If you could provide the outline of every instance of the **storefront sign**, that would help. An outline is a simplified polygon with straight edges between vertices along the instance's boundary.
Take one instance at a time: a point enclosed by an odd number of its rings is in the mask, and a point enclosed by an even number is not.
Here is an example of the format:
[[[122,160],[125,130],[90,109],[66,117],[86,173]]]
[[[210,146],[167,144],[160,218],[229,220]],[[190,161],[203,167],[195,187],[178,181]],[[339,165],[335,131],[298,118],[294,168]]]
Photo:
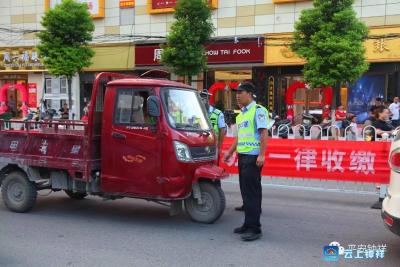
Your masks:
[[[224,64],[247,63],[262,63],[264,60],[264,41],[261,37],[260,39],[249,40],[245,40],[235,43],[232,41],[217,42],[206,46],[206,55],[208,64]],[[146,45],[142,46],[136,46],[136,60],[135,64],[138,66],[150,65],[162,65],[160,64],[162,50],[159,45]]]
[[[128,43],[123,44],[108,45],[96,46],[93,47],[95,54],[91,61],[93,62],[89,67],[82,69],[85,71],[111,71],[132,70],[134,67],[134,56],[135,50],[134,46]],[[109,52],[112,51],[112,53]]]
[[[38,53],[36,50],[25,48],[27,49],[9,49],[0,51],[0,70],[33,70],[38,69],[36,70],[44,69],[43,63],[39,60]]]
[[[104,12],[105,0],[77,0],[77,2],[84,3],[86,3],[88,7],[89,11],[93,18],[104,18]],[[54,8],[56,5],[61,3],[63,1],[61,0],[45,0],[45,6],[46,10],[50,8]]]
[[[128,8],[134,8],[135,6],[135,0],[120,0],[119,5],[119,6],[121,9]]]
[[[177,0],[148,0],[148,11],[150,14],[159,13],[171,13],[173,12],[177,2]],[[216,8],[218,7],[218,0],[209,0],[211,7],[215,9]]]
[[[231,42],[219,42],[211,44],[206,47],[206,54],[208,58],[208,64],[214,64],[237,63],[255,63],[264,61],[264,41],[260,37],[260,39],[240,41],[240,39],[237,43]]]
[[[32,108],[38,107],[37,106],[37,84],[35,83],[28,83],[28,106]]]
[[[273,66],[286,65],[302,65],[306,62],[299,57],[292,51],[290,47],[292,40],[292,34],[267,34],[265,41],[265,65]]]
[[[387,28],[378,28],[370,29],[369,35],[375,37],[365,40],[366,53],[366,57],[369,62],[400,61],[400,50],[398,49],[400,45],[400,39],[389,37],[400,33],[400,27],[389,27]]]
[[[392,37],[400,33],[400,27],[382,27],[380,28],[371,28],[369,31],[369,36],[374,38],[369,38],[363,43],[366,50],[365,56],[368,62],[395,62],[400,61],[400,39]],[[267,34],[265,37],[265,65],[270,66],[303,65],[306,61],[299,57],[291,50],[290,46],[293,40],[293,34]]]

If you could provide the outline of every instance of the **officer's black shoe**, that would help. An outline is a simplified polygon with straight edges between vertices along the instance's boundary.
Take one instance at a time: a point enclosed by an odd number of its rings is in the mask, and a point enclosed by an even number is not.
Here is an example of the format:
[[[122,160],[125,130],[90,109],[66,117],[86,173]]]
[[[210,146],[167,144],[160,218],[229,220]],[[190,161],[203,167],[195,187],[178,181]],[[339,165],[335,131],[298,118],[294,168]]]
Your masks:
[[[243,234],[241,238],[243,242],[244,241],[253,241],[258,239],[262,237],[262,233],[261,231],[255,232],[257,231],[250,231],[248,232]]]
[[[237,234],[242,234],[247,233],[245,232],[249,229],[247,227],[243,225],[244,226],[239,227],[234,229],[234,233]]]
[[[235,207],[236,212],[237,211],[244,211],[244,205],[237,207]]]

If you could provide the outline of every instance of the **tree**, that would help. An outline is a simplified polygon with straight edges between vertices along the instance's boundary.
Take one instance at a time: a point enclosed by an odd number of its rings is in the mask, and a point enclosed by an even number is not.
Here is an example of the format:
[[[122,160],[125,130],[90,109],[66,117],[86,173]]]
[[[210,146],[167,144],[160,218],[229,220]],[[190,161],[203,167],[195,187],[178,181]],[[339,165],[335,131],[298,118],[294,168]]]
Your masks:
[[[292,44],[292,50],[306,60],[303,72],[305,81],[309,84],[311,88],[326,86],[334,86],[340,83],[351,83],[358,79],[368,68],[368,64],[365,60],[365,50],[363,43],[368,34],[368,29],[365,24],[361,22],[357,19],[356,14],[352,7],[354,0],[314,0],[312,9],[303,10],[299,20],[295,25],[294,40]]]
[[[185,77],[185,81],[191,84],[191,76],[196,75],[206,69],[206,59],[204,47],[205,43],[209,41],[214,31],[214,27],[211,20],[211,9],[209,5],[209,1],[203,0],[178,0],[175,10],[174,17],[176,20],[171,27],[171,30],[167,37],[167,42],[165,46],[163,46],[162,61],[165,65],[171,68],[175,74]]]
[[[94,56],[94,51],[89,47],[88,42],[92,40],[92,36],[94,29],[94,25],[86,3],[78,3],[73,0],[63,0],[60,4],[47,11],[44,16],[41,23],[44,29],[38,35],[40,42],[38,46],[39,56],[43,59],[43,63],[51,75],[64,76],[68,79],[68,103],[71,111],[72,105],[71,82],[73,76],[83,68],[90,66],[92,57]]]

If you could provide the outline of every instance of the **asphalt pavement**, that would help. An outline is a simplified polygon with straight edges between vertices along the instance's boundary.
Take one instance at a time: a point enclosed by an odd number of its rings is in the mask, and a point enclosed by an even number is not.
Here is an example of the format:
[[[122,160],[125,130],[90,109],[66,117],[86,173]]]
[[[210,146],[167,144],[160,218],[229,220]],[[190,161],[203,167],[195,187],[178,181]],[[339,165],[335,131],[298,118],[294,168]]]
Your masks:
[[[396,267],[400,266],[400,238],[388,231],[382,223],[379,210],[370,210],[370,205],[377,200],[376,195],[353,192],[347,193],[322,190],[310,190],[274,185],[263,186],[262,225],[264,234],[261,240],[250,242],[244,242],[231,231],[243,223],[243,213],[235,211],[234,207],[241,204],[240,194],[235,178],[223,183],[227,201],[227,207],[221,219],[212,225],[194,223],[184,214],[170,217],[167,208],[154,203],[141,200],[125,199],[113,201],[105,201],[96,197],[90,197],[82,201],[71,200],[62,192],[52,193],[47,196],[40,196],[35,207],[30,213],[23,214],[11,213],[0,201],[0,266],[46,267],[81,266],[208,266],[280,266],[308,267],[315,266],[385,266]],[[338,262],[324,262],[322,253],[323,247],[333,241],[337,241],[345,248],[352,244],[357,245],[386,245],[387,249],[383,259],[345,259],[341,258]]]

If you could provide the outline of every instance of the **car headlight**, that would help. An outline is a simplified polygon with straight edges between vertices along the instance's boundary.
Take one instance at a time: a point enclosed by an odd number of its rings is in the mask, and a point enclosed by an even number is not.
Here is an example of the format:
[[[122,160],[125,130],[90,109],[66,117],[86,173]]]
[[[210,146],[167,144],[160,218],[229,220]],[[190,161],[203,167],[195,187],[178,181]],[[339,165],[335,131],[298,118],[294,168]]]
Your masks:
[[[188,162],[192,161],[192,158],[189,149],[187,145],[178,141],[174,141],[174,148],[177,159],[182,162]]]

